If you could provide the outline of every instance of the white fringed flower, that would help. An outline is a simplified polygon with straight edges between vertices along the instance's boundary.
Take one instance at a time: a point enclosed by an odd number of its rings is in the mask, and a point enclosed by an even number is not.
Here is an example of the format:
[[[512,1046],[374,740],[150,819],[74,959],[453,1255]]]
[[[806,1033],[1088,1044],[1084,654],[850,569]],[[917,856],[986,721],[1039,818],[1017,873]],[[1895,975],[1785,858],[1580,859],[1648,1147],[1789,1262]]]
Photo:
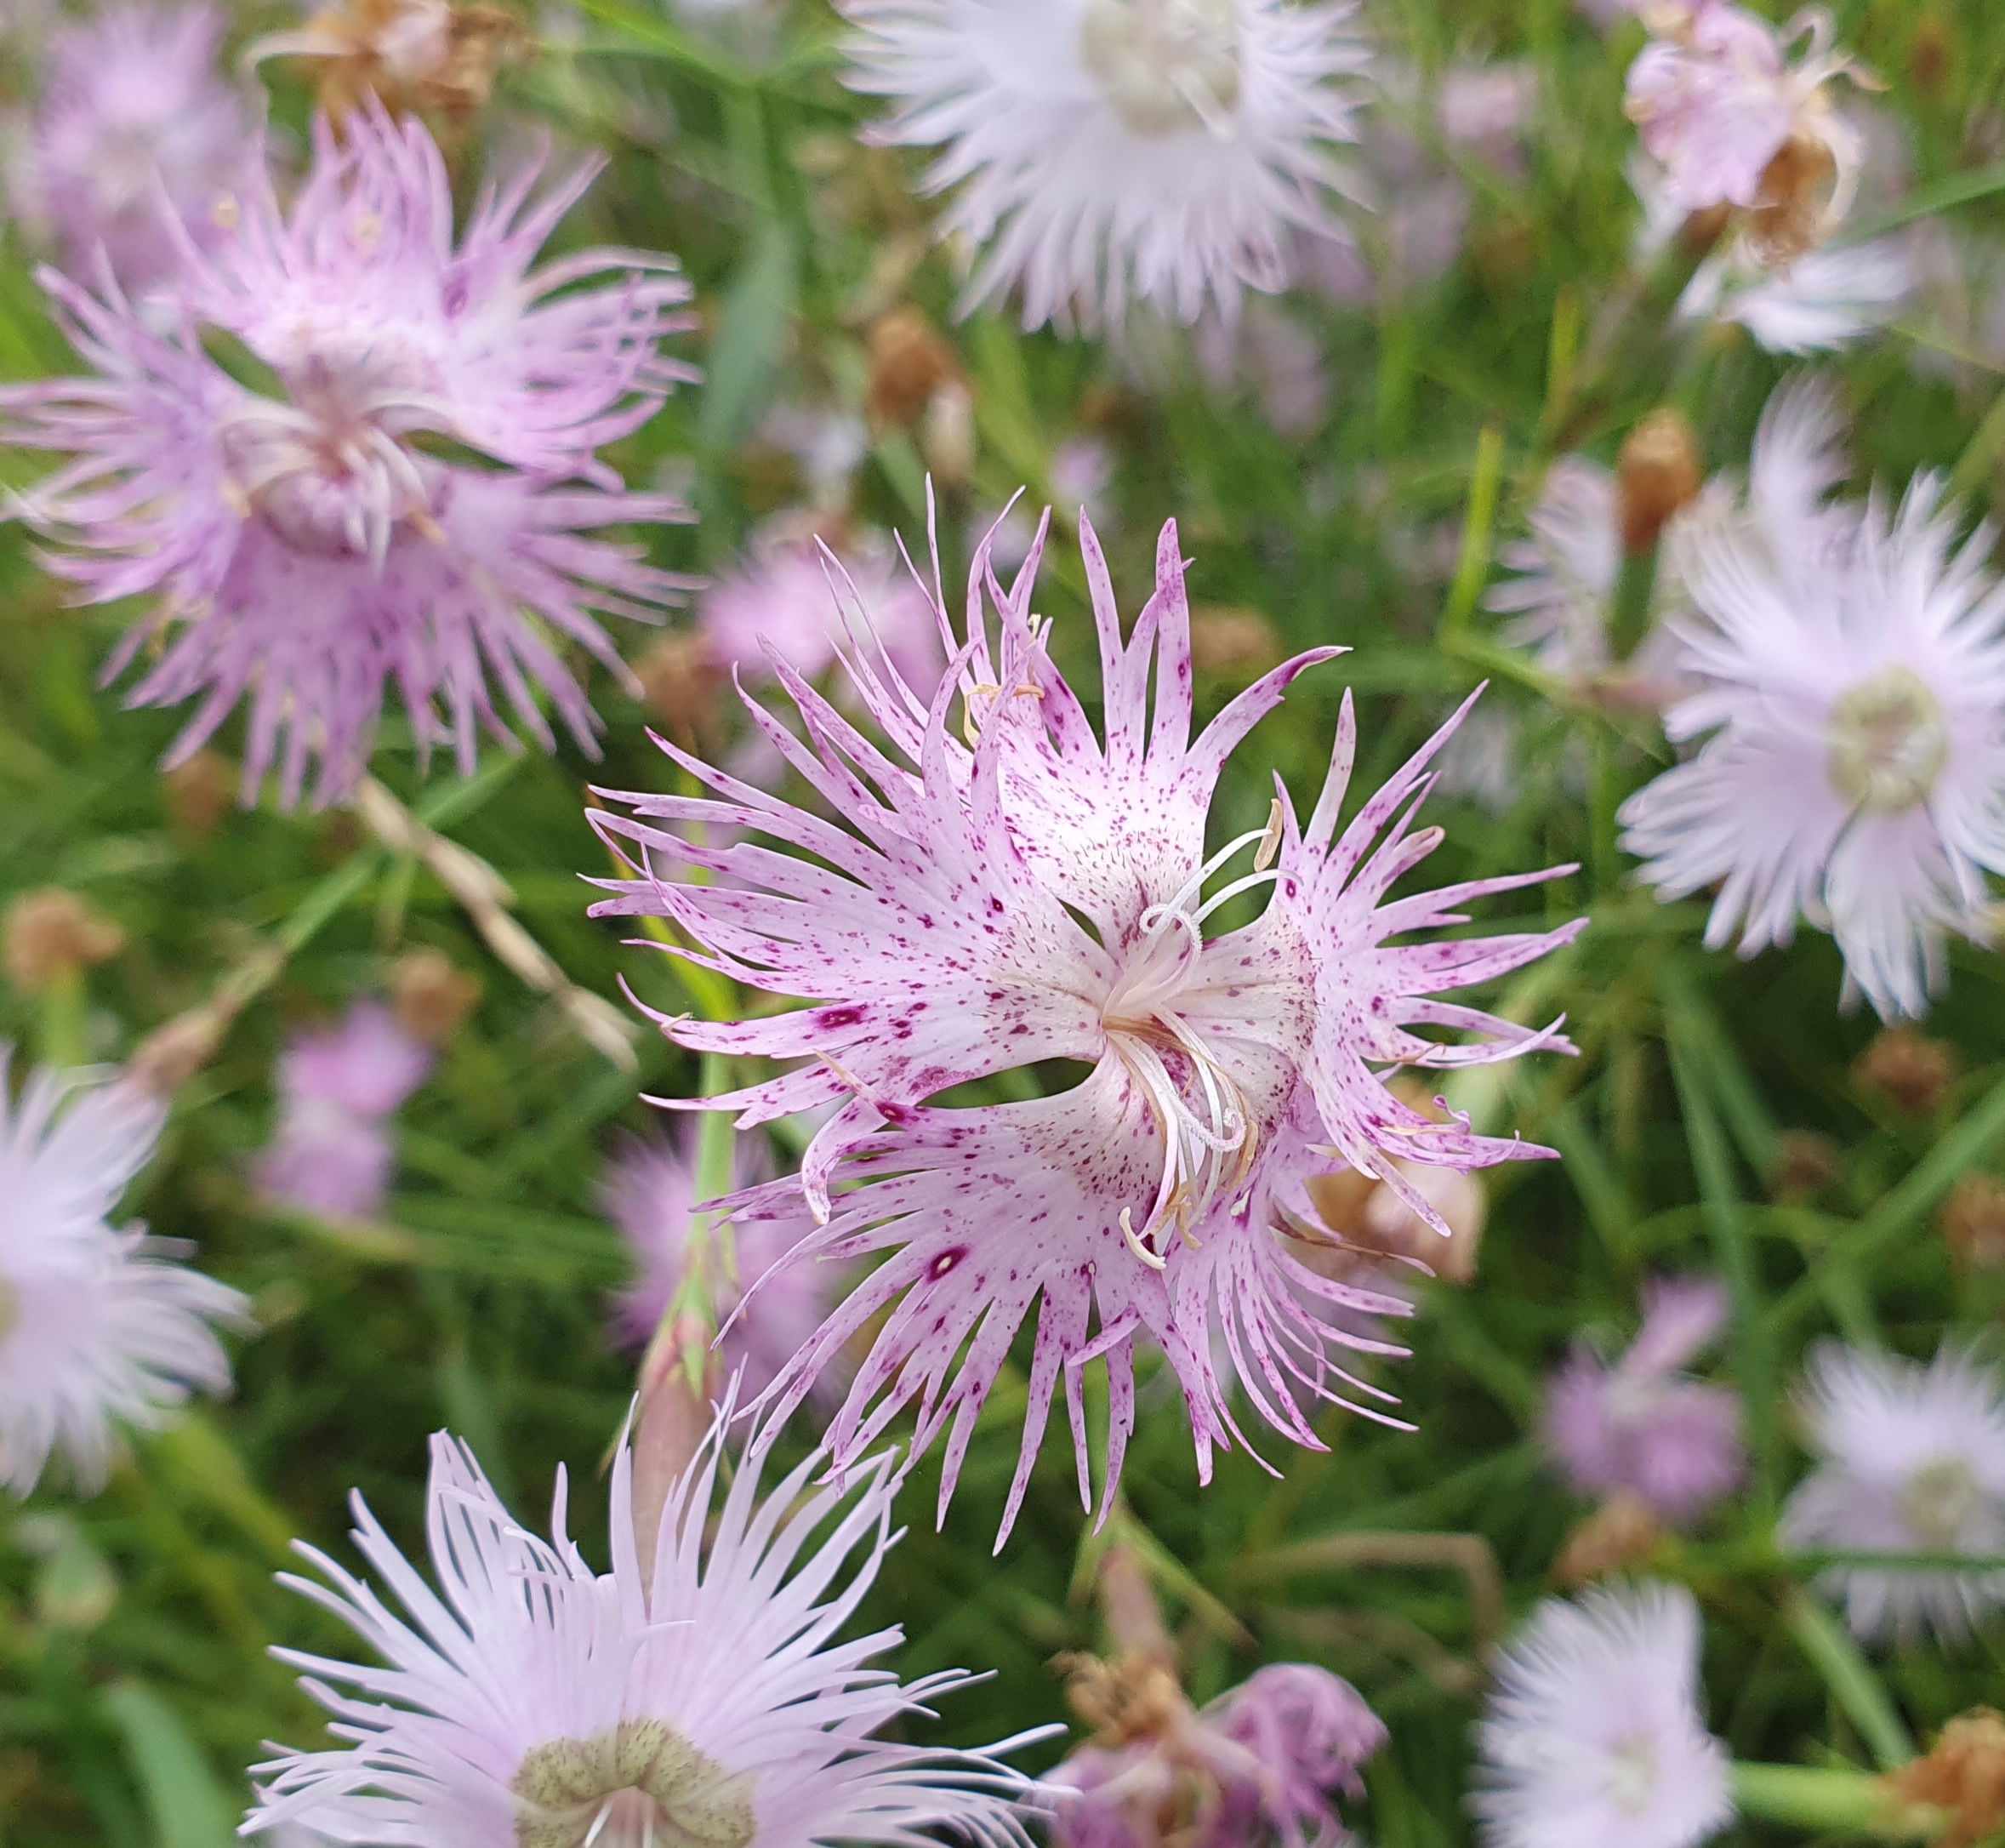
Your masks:
[[[1706,1731],[1699,1707],[1700,1621],[1695,1603],[1684,1588],[1650,1583],[1617,1590],[1592,1590],[1575,1604],[1555,1600],[1542,1603],[1499,1665],[1496,1688],[1478,1731],[1482,1785],[1472,1801],[1488,1848],[1697,1848],[1734,1820],[1726,1748]]]
[[[230,1387],[229,1363],[209,1325],[237,1318],[247,1305],[236,1292],[165,1258],[138,1224],[116,1229],[109,1221],[127,1185],[151,1158],[166,1115],[162,1105],[128,1084],[94,1085],[46,1070],[31,1075],[17,1104],[8,1101],[6,1052],[0,1048],[0,1483],[23,1496],[33,1489],[52,1453],[61,1451],[82,1488],[99,1487],[109,1469],[117,1426],[156,1427],[197,1388],[219,1393]]]
[[[1986,566],[1991,535],[1984,528],[1962,545],[1935,479],[1921,477],[1894,510],[1877,496],[1861,510],[1836,510],[1812,499],[1797,520],[1708,522],[1688,535],[1680,568],[1693,613],[1673,625],[1680,669],[1700,684],[1665,716],[1673,739],[1706,739],[1695,755],[1646,785],[1622,810],[1626,848],[1646,861],[1641,876],[1668,900],[1718,886],[1706,939],[1715,949],[1738,937],[1744,955],[1791,941],[1799,917],[1832,933],[1845,959],[1848,980],[1884,1017],[1922,1015],[1944,978],[1945,936],[1987,937],[1988,874],[2005,868],[2005,591]]]
[[[941,150],[926,178],[930,191],[960,189],[942,227],[983,248],[966,294],[970,307],[991,302],[1020,287],[1025,327],[1117,324],[1136,300],[1189,323],[1212,301],[1230,314],[1245,289],[1274,290],[1284,281],[1286,234],[1292,229],[1341,235],[1330,205],[1346,181],[1330,145],[1353,140],[1353,90],[1341,81],[1365,64],[1364,48],[1346,31],[1348,4],[1271,0],[840,0],[853,25],[852,87],[895,100],[880,139]]]
[[[845,1486],[812,1486],[823,1458],[812,1456],[761,1500],[756,1466],[740,1467],[715,1508],[726,1406],[703,1452],[669,1493],[650,1575],[636,1551],[631,1452],[623,1446],[612,1474],[611,1572],[595,1574],[566,1534],[566,1480],[559,1474],[547,1543],[517,1526],[465,1447],[441,1433],[433,1440],[427,1526],[435,1593],[357,1497],[355,1543],[409,1619],[396,1615],[375,1588],[311,1549],[300,1549],[332,1583],[285,1581],[353,1628],[384,1665],[362,1666],[288,1652],[345,1747],[287,1755],[260,1768],[261,1802],[245,1827],[253,1837],[299,1825],[343,1843],[399,1848],[806,1848],[829,1843],[927,1848],[937,1828],[977,1848],[1028,1848],[1013,1802],[1025,1782],[991,1754],[930,1749],[880,1737],[971,1678],[950,1670],[906,1685],[874,1662],[903,1640],[896,1628],[839,1640],[894,1541],[890,1513],[899,1480],[887,1453],[850,1471]]]
[[[1780,1542],[1791,1550],[1989,1556],[2005,1554],[2005,1388],[1995,1369],[1948,1347],[1927,1368],[1902,1358],[1831,1345],[1813,1357],[1801,1408],[1820,1465],[1789,1498],[1779,1531]],[[1851,1628],[1863,1637],[1917,1638],[1926,1627],[1951,1641],[2005,1603],[2005,1572],[1857,1566],[1835,1567],[1819,1578],[1820,1588],[1843,1601]]]

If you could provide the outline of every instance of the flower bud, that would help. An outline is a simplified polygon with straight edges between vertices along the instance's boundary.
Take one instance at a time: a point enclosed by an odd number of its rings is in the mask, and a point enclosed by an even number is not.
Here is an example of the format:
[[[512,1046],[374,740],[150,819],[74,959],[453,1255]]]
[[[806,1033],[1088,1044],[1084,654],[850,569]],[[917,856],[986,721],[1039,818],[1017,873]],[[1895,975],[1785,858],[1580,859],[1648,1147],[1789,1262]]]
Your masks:
[[[1749,251],[1766,267],[1782,269],[1814,248],[1831,229],[1831,208],[1837,181],[1837,161],[1828,142],[1819,138],[1797,134],[1783,145],[1763,172],[1758,199],[1745,220],[1744,238]]]
[[[1852,1077],[1861,1087],[1882,1093],[1905,1115],[1928,1115],[1939,1107],[1957,1073],[1954,1052],[1945,1043],[1928,1037],[1912,1026],[1903,1024],[1883,1030],[1852,1066]]]
[[[1941,1209],[1940,1220],[1943,1234],[1959,1272],[2005,1269],[2005,1181],[1987,1172],[1968,1173],[1958,1181]]]
[[[1648,1503],[1632,1492],[1620,1490],[1571,1529],[1552,1569],[1555,1583],[1569,1590],[1618,1573],[1648,1559],[1663,1537],[1663,1528]]]
[[[449,1043],[481,998],[483,985],[477,978],[456,967],[444,954],[434,949],[420,949],[409,953],[399,960],[394,978],[394,1005],[398,1024],[414,1039],[438,1047]]]
[[[1950,1825],[1933,1838],[1939,1848],[1966,1848],[1995,1836],[2005,1824],[2005,1716],[1989,1708],[1977,1708],[1948,1722],[1928,1753],[1893,1772],[1887,1780],[1896,1793],[1909,1801],[1951,1811]]]
[[[910,430],[919,425],[936,392],[950,381],[961,381],[960,368],[952,349],[918,308],[908,305],[888,311],[872,324],[869,336],[870,373],[867,405],[873,423]]]
[[[253,44],[247,55],[251,62],[277,54],[310,59],[321,107],[338,123],[373,95],[392,115],[431,111],[464,117],[476,113],[489,101],[500,66],[527,53],[533,42],[521,20],[505,8],[480,0],[338,0],[320,9],[299,31],[276,32]]]
[[[1219,606],[1199,606],[1191,612],[1191,641],[1193,665],[1199,673],[1255,676],[1279,664],[1285,651],[1273,624],[1265,614],[1250,608]]]
[[[664,722],[678,739],[686,741],[715,730],[719,700],[726,685],[726,676],[701,636],[688,632],[662,636],[635,667],[647,709]]]
[[[21,895],[9,909],[4,923],[3,959],[9,980],[22,993],[35,994],[114,956],[125,943],[123,932],[77,895],[62,888],[46,887]]]
[[[925,410],[918,442],[926,464],[938,482],[948,488],[965,487],[973,475],[977,453],[973,398],[966,385],[956,378],[943,382],[933,393]]]
[[[1842,1168],[1842,1151],[1830,1138],[1808,1131],[1793,1130],[1782,1132],[1777,1138],[1775,1154],[1767,1180],[1770,1199],[1782,1205],[1803,1205],[1821,1196],[1837,1182]]]
[[[1632,557],[1653,550],[1663,530],[1675,515],[1698,495],[1702,479],[1695,440],[1689,423],[1680,413],[1666,406],[1651,413],[1630,433],[1621,450],[1618,466],[1620,514],[1623,547]]]

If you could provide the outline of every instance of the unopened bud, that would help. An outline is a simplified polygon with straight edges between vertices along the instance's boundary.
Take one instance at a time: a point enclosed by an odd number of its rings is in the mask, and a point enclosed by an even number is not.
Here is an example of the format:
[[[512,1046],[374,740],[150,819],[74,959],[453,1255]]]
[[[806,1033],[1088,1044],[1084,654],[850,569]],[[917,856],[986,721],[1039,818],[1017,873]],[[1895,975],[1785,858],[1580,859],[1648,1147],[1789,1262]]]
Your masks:
[[[924,412],[918,442],[928,469],[941,484],[950,488],[963,487],[971,479],[978,454],[973,398],[966,385],[957,378],[943,382],[933,393]]]
[[[246,55],[251,62],[281,53],[309,60],[321,106],[338,124],[373,97],[392,115],[434,111],[462,118],[478,111],[489,101],[500,66],[532,51],[534,41],[521,20],[504,6],[465,0],[338,0],[316,12],[304,28],[252,44]]]
[[[1618,1492],[1570,1531],[1555,1561],[1552,1574],[1557,1584],[1569,1590],[1621,1571],[1648,1559],[1663,1538],[1663,1529],[1651,1508],[1639,1497],[1626,1490]]]
[[[960,380],[960,368],[952,349],[919,309],[907,305],[880,317],[871,326],[869,336],[870,375],[867,402],[871,417],[876,424],[912,429],[918,425],[937,391],[950,380]]]
[[[239,780],[238,772],[227,758],[212,750],[203,749],[166,773],[162,779],[163,797],[171,822],[178,830],[199,841],[214,833],[236,798]]]
[[[1990,1173],[1967,1173],[1958,1181],[1941,1210],[1941,1227],[1954,1261],[1960,1272],[2005,1269],[2005,1181]]]
[[[1791,1130],[1780,1134],[1767,1183],[1770,1198],[1780,1205],[1803,1205],[1821,1197],[1837,1181],[1842,1170],[1842,1151],[1830,1138],[1809,1131]]]
[[[726,676],[701,636],[687,632],[661,636],[638,664],[636,670],[648,710],[663,721],[679,740],[685,742],[715,729],[718,715],[718,701],[726,685]]]
[[[1238,607],[1200,606],[1191,613],[1191,648],[1193,668],[1203,673],[1255,676],[1278,664],[1283,657],[1283,644],[1273,622],[1258,610]]]
[[[1651,413],[1629,434],[1620,452],[1618,475],[1621,528],[1624,550],[1633,557],[1652,551],[1670,520],[1696,497],[1703,482],[1695,440],[1689,423],[1680,413],[1666,406]]]
[[[1911,1802],[1951,1811],[1948,1828],[1932,1836],[1938,1848],[1966,1848],[1995,1836],[2005,1824],[2005,1716],[1989,1708],[1977,1708],[1948,1722],[1928,1753],[1890,1774],[1887,1781],[1899,1795]]]
[[[1903,1024],[1882,1030],[1851,1068],[1853,1078],[1862,1087],[1882,1093],[1904,1113],[1914,1115],[1932,1115],[1941,1103],[1955,1077],[1957,1065],[1952,1049],[1943,1042],[1928,1037],[1914,1026]]]
[[[72,892],[49,887],[24,894],[9,909],[4,925],[3,958],[9,980],[21,992],[34,994],[111,958],[124,945],[124,933]]]
[[[394,980],[395,1012],[400,1025],[416,1040],[441,1047],[452,1040],[481,997],[482,985],[479,978],[457,967],[443,953],[431,948],[410,951],[397,962]]]
[[[1908,72],[1914,88],[1925,94],[1934,94],[1944,88],[1955,62],[1955,49],[1951,25],[1939,10],[1931,8],[1917,21],[1909,46]]]
[[[1818,245],[1831,228],[1831,208],[1837,181],[1837,162],[1828,143],[1816,137],[1797,135],[1783,145],[1763,172],[1756,204],[1747,215],[1744,236],[1747,248],[1765,267],[1784,268]]]

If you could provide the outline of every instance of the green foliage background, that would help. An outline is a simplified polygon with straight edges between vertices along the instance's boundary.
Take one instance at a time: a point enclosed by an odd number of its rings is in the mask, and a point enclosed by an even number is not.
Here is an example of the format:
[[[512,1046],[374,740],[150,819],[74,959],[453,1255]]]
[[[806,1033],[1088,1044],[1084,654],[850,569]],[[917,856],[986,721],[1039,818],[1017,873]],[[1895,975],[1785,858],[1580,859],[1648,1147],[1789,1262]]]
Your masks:
[[[1739,465],[1779,363],[1746,343],[1646,328],[1613,368],[1584,366],[1582,335],[1624,275],[1632,224],[1621,81],[1638,29],[1600,37],[1562,0],[1404,0],[1372,17],[1381,43],[1429,74],[1465,57],[1530,60],[1541,87],[1522,181],[1480,172],[1464,257],[1438,285],[1365,313],[1296,308],[1315,329],[1335,389],[1327,422],[1296,441],[1179,371],[1159,393],[1135,390],[1110,352],[982,317],[953,326],[951,265],[928,246],[913,162],[857,146],[827,10],[803,3],[769,62],[675,26],[650,0],[582,0],[574,38],[505,80],[487,139],[516,147],[536,121],[612,163],[560,237],[675,250],[697,284],[706,328],[686,344],[708,372],[615,457],[630,480],[686,480],[701,522],[655,536],[661,562],[715,572],[769,501],[744,443],[767,405],[805,391],[860,402],[870,317],[909,299],[948,328],[977,402],[979,464],[944,517],[952,582],[968,521],[1024,482],[1042,496],[1054,448],[1091,423],[1118,445],[1114,570],[1131,611],[1146,594],[1156,524],[1176,515],[1200,602],[1263,611],[1292,647],[1341,641],[1355,652],[1310,676],[1242,753],[1215,821],[1221,838],[1258,823],[1273,768],[1302,796],[1320,775],[1342,687],[1359,693],[1369,789],[1483,676],[1526,727],[1520,784],[1504,815],[1444,801],[1441,880],[1575,859],[1585,870],[1527,901],[1592,928],[1505,994],[1506,1012],[1568,1014],[1583,1053],[1486,1076],[1464,1100],[1566,1158],[1500,1172],[1478,1282],[1427,1290],[1409,1360],[1385,1372],[1420,1429],[1408,1435],[1332,1415],[1320,1456],[1265,1446],[1279,1478],[1236,1455],[1197,1493],[1183,1411],[1163,1382],[1148,1394],[1126,1482],[1133,1517],[1159,1546],[1199,1698],[1269,1658],[1315,1659],[1352,1677],[1392,1727],[1364,1825],[1384,1848],[1444,1848],[1467,1839],[1461,1805],[1486,1634],[1480,1600],[1452,1564],[1316,1568],[1287,1549],[1347,1532],[1474,1533],[1494,1549],[1513,1618],[1536,1600],[1577,1506],[1541,1469],[1531,1436],[1542,1375],[1578,1335],[1626,1338],[1648,1272],[1717,1267],[1735,1295],[1726,1377],[1746,1393],[1757,1470],[1748,1494],[1657,1562],[1702,1600],[1713,1722],[1743,1760],[1871,1762],[1856,1662],[1819,1668],[1769,1524],[1801,1464],[1784,1396],[1808,1343],[1832,1332],[1928,1355],[1947,1330],[1988,1331],[1999,1288],[1956,1277],[1931,1215],[1957,1178],[2005,1157],[2005,986],[1995,956],[1964,950],[1932,1029],[1957,1047],[1961,1074],[1934,1116],[1905,1120],[1848,1075],[1875,1024],[1837,1013],[1838,961],[1821,936],[1746,966],[1699,948],[1701,905],[1661,907],[1630,887],[1611,817],[1666,750],[1645,727],[1571,702],[1495,645],[1478,596],[1552,455],[1578,447],[1603,457],[1658,402],[1687,411],[1712,467]],[[0,992],[0,1031],[31,1055],[116,1058],[275,941],[291,954],[177,1108],[131,1207],[256,1302],[234,1398],[140,1443],[101,1497],[0,1506],[0,1840],[9,1848],[221,1848],[263,1738],[306,1742],[317,1722],[267,1646],[343,1649],[329,1623],[272,1582],[294,1534],[340,1553],[350,1487],[417,1544],[426,1433],[446,1424],[471,1440],[519,1513],[537,1517],[561,1462],[574,1474],[574,1531],[603,1547],[602,1455],[627,1406],[631,1366],[606,1347],[601,1301],[624,1270],[595,1189],[615,1132],[648,1120],[639,1093],[698,1089],[695,1064],[648,1034],[637,1074],[617,1070],[489,956],[451,898],[421,868],[368,843],[349,816],[232,812],[207,836],[175,826],[155,768],[180,715],[128,712],[94,677],[130,610],[70,612],[16,528],[0,529],[0,898],[51,883],[83,893],[128,933],[77,1020]],[[931,1472],[868,1615],[905,1623],[908,1675],[955,1663],[996,1672],[944,1714],[943,1736],[970,1742],[1063,1715],[1051,1655],[1095,1643],[1070,1460],[1055,1431],[1016,1537],[989,1557],[1022,1407],[1021,1373],[996,1394],[943,1532],[931,1531]],[[483,1004],[401,1120],[401,1176],[383,1227],[364,1235],[261,1206],[245,1175],[271,1123],[273,1060],[288,1030],[382,986],[395,954],[434,945],[485,979]],[[510,881],[527,926],[586,989],[686,1007],[672,966],[586,920],[580,874],[606,868],[583,817],[585,785],[662,786],[641,709],[600,680],[606,761],[489,754],[472,783],[418,779],[405,730],[387,727],[377,773]],[[1987,0],[1848,0],[1839,34],[1888,79],[1923,198],[1996,159],[2005,14]],[[1860,480],[1935,466],[1994,499],[2005,425],[1995,372],[1917,372],[1918,324],[1829,364],[1856,424]],[[1959,1650],[1899,1651],[1871,1671],[1917,1736],[2001,1688],[1996,1634]],[[23,378],[65,366],[17,234],[0,257],[0,370]],[[897,432],[879,437],[861,481],[865,514],[920,536],[924,464]],[[1834,1138],[1843,1172],[1814,1206],[1769,1201],[1779,1134],[1803,1128]],[[1079,570],[1058,546],[1040,594],[1067,666],[1091,685]],[[296,136],[310,100],[280,71],[273,108]],[[1971,229],[2005,225],[1989,196],[1955,208]]]

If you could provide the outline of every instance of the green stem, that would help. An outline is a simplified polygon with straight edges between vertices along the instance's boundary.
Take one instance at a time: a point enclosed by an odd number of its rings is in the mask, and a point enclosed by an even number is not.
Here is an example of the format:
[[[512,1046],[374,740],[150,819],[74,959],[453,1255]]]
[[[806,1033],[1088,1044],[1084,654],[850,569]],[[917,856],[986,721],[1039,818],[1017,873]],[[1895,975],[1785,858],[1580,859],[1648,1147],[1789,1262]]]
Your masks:
[[[1624,558],[1610,615],[1610,647],[1615,657],[1626,659],[1648,634],[1656,583],[1657,556],[1655,550]]]
[[[1890,1793],[1879,1777],[1849,1767],[1821,1767],[1736,1763],[1731,1768],[1734,1800],[1741,1817],[1794,1826],[1820,1833],[1841,1833],[1894,1841],[1930,1841],[1940,1833],[1949,1820],[1945,1813],[1930,1806],[1905,1804]]]
[[[38,1026],[42,1062],[58,1069],[79,1068],[88,1062],[87,1018],[88,995],[83,970],[73,966],[57,970],[44,984],[38,997]]]
[[[1444,638],[1458,637],[1467,630],[1489,570],[1503,459],[1503,434],[1500,425],[1486,425],[1479,434],[1463,529],[1460,557],[1444,615],[1442,628]]]
[[[1792,1588],[1783,1599],[1784,1623],[1825,1680],[1834,1699],[1853,1723],[1883,1771],[1891,1771],[1911,1761],[1917,1754],[1914,1743],[1882,1685],[1842,1626],[1821,1604],[1801,1588]]]

